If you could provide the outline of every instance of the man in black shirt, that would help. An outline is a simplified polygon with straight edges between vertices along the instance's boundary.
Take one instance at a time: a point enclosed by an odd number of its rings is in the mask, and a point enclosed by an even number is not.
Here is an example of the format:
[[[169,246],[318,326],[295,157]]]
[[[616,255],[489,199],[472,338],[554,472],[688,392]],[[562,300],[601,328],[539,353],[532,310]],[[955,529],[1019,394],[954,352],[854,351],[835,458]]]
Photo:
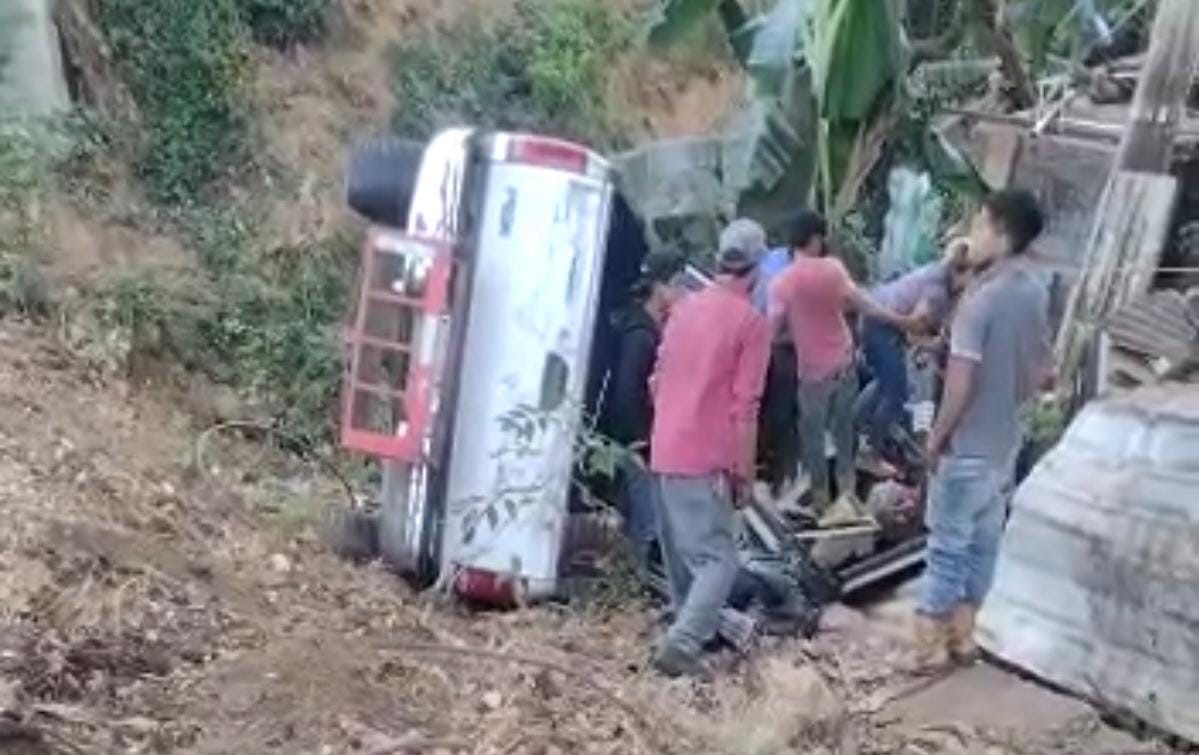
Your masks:
[[[653,487],[646,464],[653,413],[649,382],[655,364],[662,326],[673,303],[684,291],[678,280],[684,266],[683,260],[675,255],[662,253],[647,256],[639,279],[632,289],[630,306],[615,315],[616,350],[605,406],[603,429],[612,440],[634,450],[634,454],[620,464],[620,503],[625,520],[625,532],[631,543],[636,558],[643,564],[647,561],[657,530],[653,501]]]

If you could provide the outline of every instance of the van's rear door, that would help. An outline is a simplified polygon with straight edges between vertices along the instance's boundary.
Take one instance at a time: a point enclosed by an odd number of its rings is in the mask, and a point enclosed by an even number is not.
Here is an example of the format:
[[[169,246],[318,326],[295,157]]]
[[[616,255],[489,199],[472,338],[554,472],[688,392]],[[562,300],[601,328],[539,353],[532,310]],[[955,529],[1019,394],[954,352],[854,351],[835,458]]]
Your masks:
[[[534,597],[554,591],[573,470],[573,445],[579,429],[600,288],[613,189],[606,161],[580,146],[545,138],[498,134],[479,142],[487,163],[483,204],[472,251],[472,291],[462,357],[447,484],[443,568],[513,577]]]

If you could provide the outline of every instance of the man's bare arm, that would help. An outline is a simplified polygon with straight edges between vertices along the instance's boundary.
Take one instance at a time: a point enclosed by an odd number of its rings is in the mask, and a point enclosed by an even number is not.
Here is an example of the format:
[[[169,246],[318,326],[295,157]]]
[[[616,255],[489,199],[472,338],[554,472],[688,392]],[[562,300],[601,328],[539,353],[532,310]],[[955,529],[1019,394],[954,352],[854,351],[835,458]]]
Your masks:
[[[941,406],[928,441],[929,460],[933,465],[944,451],[949,439],[960,422],[971,400],[975,385],[978,361],[960,356],[951,356],[948,361],[945,377],[944,389]]]
[[[849,289],[847,296],[849,307],[864,317],[879,321],[904,331],[918,330],[920,321],[916,318],[900,315],[880,305],[866,292],[861,288],[855,285]]]

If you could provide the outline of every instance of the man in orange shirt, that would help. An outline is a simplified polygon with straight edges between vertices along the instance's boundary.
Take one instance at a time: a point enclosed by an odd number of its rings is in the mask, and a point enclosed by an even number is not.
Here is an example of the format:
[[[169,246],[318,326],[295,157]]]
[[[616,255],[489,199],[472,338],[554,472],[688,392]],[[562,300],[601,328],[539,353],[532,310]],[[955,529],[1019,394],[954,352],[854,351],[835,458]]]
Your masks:
[[[828,254],[826,220],[815,212],[803,211],[793,220],[789,237],[794,259],[789,267],[777,276],[770,288],[769,318],[774,327],[788,326],[797,351],[800,413],[799,426],[801,453],[812,484],[811,503],[822,527],[837,527],[863,520],[864,516],[856,499],[855,433],[853,409],[858,390],[854,343],[845,315],[851,310],[906,331],[920,328],[921,318],[896,315],[880,306],[853,281],[841,260]],[[831,433],[835,449],[835,467],[838,498],[833,506],[825,449],[825,432]]]

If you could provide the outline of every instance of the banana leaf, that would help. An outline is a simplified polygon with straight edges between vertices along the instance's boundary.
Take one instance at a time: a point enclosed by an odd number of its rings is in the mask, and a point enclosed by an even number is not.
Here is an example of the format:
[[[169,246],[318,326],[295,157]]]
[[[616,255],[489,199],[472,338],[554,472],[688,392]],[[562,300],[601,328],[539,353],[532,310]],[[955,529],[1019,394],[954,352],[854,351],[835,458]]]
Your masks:
[[[851,189],[844,182],[862,171],[850,164],[860,139],[871,130],[875,119],[886,118],[895,102],[892,92],[898,92],[906,67],[907,55],[906,42],[892,0],[813,0],[804,28],[804,47],[813,78],[813,87],[821,122],[818,143],[821,203],[828,212],[844,205]],[[873,149],[857,154],[864,156],[877,150]]]
[[[906,66],[903,33],[890,0],[816,0],[809,19],[807,48],[809,64],[813,70],[821,116],[831,121],[862,121],[872,114],[882,93],[897,83]]]

